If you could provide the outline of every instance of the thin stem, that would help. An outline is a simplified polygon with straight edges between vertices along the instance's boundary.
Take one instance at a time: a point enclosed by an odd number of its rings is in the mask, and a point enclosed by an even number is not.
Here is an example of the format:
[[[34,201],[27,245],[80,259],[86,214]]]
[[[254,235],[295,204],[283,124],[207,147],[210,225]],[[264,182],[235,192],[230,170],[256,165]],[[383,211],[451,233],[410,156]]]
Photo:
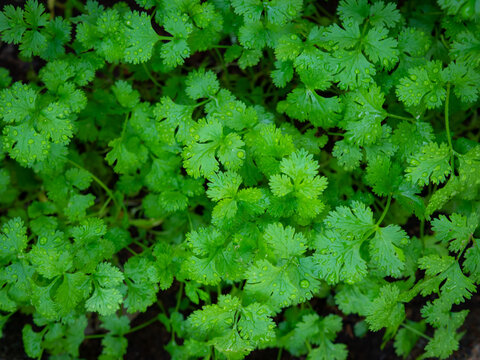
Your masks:
[[[312,348],[310,343],[307,339],[305,343],[305,344],[309,353],[312,351]]]
[[[401,326],[410,331],[428,340],[432,340],[433,339],[429,336],[408,325],[404,323]]]
[[[379,219],[375,225],[375,227],[377,227],[381,224],[385,217],[389,209],[391,203],[392,197],[393,196],[389,195],[388,196],[387,202],[383,211]]]
[[[87,335],[83,338],[86,339],[97,339],[105,337],[107,334],[105,333],[103,334],[99,334]]]
[[[122,129],[121,135],[120,138],[121,139],[123,140],[125,132],[126,132],[127,125],[129,120],[130,114],[130,113],[129,111],[126,115]]]
[[[473,234],[470,234],[470,235],[467,241],[463,247],[463,249],[458,254],[456,257],[457,262],[461,257],[465,251],[467,247],[472,240],[473,238]]]
[[[157,226],[163,223],[163,219],[129,219],[129,224],[138,228],[140,228],[148,230]]]
[[[317,15],[317,16],[321,17],[319,13],[317,12],[319,11],[325,16],[331,19],[333,19],[334,18],[332,14],[331,14],[323,7],[317,2],[317,3],[313,5],[315,11]]]
[[[161,40],[167,41],[171,41],[174,37],[168,36],[159,36],[158,39]]]
[[[137,240],[133,240],[133,244],[134,243],[140,247],[144,250],[148,250],[149,249],[148,247]]]
[[[193,226],[191,216],[189,211],[187,209],[187,217],[189,225],[190,231],[192,231],[193,230]]]
[[[450,48],[447,41],[445,39],[442,33],[440,36],[440,38],[441,42],[448,51]]]
[[[134,256],[138,255],[138,253],[137,253],[132,249],[128,246],[124,247]]]
[[[144,328],[152,324],[157,321],[158,321],[158,316],[156,316],[151,319],[137,326],[132,328],[128,331],[125,334],[125,335],[128,334],[135,332]]]
[[[48,0],[47,2],[47,6],[50,12],[50,19],[53,19],[55,16],[55,8],[56,4],[54,3],[57,1],[53,0]]]
[[[416,122],[416,120],[415,118],[411,118],[398,115],[389,113],[386,113],[386,116],[389,117],[401,120],[405,120],[411,122]]]
[[[157,87],[161,87],[161,84],[155,79],[150,71],[147,66],[146,63],[142,63],[142,65],[145,71],[150,79]]]
[[[192,106],[192,107],[196,108],[202,106],[206,104],[212,100],[212,98],[205,100]]]
[[[424,231],[425,223],[425,219],[422,217],[420,224],[420,238],[423,239],[424,237]]]
[[[175,312],[179,312],[178,311],[180,307],[181,301],[183,294],[184,283],[182,281],[180,284],[180,288],[177,295],[177,300],[175,308]]]
[[[125,333],[123,334],[125,335],[138,331],[148,326],[157,321],[158,321],[158,316],[155,316],[155,317],[137,326],[132,328]],[[85,339],[99,339],[104,337],[109,333],[101,333],[103,334],[98,334],[87,335],[83,338]]]
[[[340,136],[344,137],[345,135],[345,134],[334,132],[327,132],[328,135],[333,136]]]
[[[67,162],[76,167],[85,171],[89,173],[92,178],[107,194],[114,202],[118,207],[119,205],[113,193],[104,182],[97,177],[92,173],[80,165],[73,161],[67,158]]]
[[[282,356],[283,349],[284,348],[280,347],[277,354],[277,360],[281,360]]]
[[[454,154],[451,136],[450,130],[449,117],[449,102],[450,88],[450,84],[448,84],[447,87],[446,95],[445,108],[445,125],[448,144],[450,151],[450,162],[452,170],[453,172],[454,168]]]
[[[162,301],[159,299],[157,299],[157,304],[160,309],[165,316],[167,316],[167,313],[164,306]]]

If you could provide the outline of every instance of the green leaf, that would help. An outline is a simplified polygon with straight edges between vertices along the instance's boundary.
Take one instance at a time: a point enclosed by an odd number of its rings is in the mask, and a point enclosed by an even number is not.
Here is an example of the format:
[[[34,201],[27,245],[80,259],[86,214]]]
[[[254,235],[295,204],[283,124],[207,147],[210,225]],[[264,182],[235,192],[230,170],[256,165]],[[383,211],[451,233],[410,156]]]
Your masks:
[[[387,327],[387,333],[394,334],[405,318],[405,306],[399,301],[400,291],[395,284],[389,284],[384,286],[380,290],[379,297],[374,300],[371,305],[367,315],[366,320],[369,325],[369,329],[373,331],[378,331],[384,327]]]
[[[341,140],[336,142],[332,152],[332,155],[337,158],[337,160],[339,163],[345,170],[350,171],[357,168],[360,164],[363,157],[363,153],[356,145],[350,144],[346,140]]]
[[[138,311],[145,312],[148,306],[152,305],[156,301],[158,288],[157,283],[157,270],[152,262],[145,258],[138,256],[133,256],[124,264],[124,274],[127,286],[127,296],[124,303],[129,313],[134,313]]]
[[[406,170],[407,175],[407,179],[413,183],[423,186],[429,184],[429,183],[438,184],[445,181],[446,177],[451,173],[451,167],[449,163],[450,157],[450,150],[447,144],[443,143],[439,145],[436,143],[432,142],[423,146],[418,154],[414,154],[409,161],[409,166]]]
[[[283,159],[280,164],[280,172],[283,174],[277,174],[270,177],[269,184],[273,194],[280,199],[279,209],[272,208],[272,212],[285,216],[289,216],[292,210],[296,214],[301,218],[307,220],[313,218],[321,212],[324,206],[323,202],[318,198],[326,188],[328,183],[326,178],[318,176],[318,165],[313,159],[312,155],[302,149]],[[288,206],[285,202],[291,202]]]
[[[424,106],[428,109],[432,109],[440,107],[445,99],[446,95],[446,91],[444,87],[445,83],[444,76],[441,64],[439,61],[430,61],[425,66],[412,68],[408,72],[410,76],[400,79],[400,84],[397,85],[396,94],[400,101],[404,102],[406,106],[416,106],[420,105]]]
[[[85,284],[87,281],[87,277],[84,273],[78,272],[73,274],[65,273],[61,283],[57,289],[54,296],[54,300],[59,307],[61,314],[67,314],[77,306],[83,299],[85,295]]]
[[[189,334],[198,340],[207,340],[218,350],[227,356],[234,358],[241,358],[245,356],[256,347],[266,343],[274,338],[274,324],[270,317],[270,312],[268,308],[257,303],[251,304],[245,307],[241,305],[239,299],[230,295],[221,295],[218,300],[217,304],[204,306],[201,310],[197,310],[190,315],[187,321],[187,325]]]
[[[388,31],[386,28],[378,27],[370,30],[365,37],[365,53],[373,63],[378,64],[383,68],[389,70],[393,68],[398,61],[397,40],[387,37]]]
[[[301,233],[295,233],[293,228],[288,226],[284,228],[279,222],[274,224],[270,224],[265,228],[264,238],[271,247],[274,252],[276,257],[282,259],[288,259],[294,256],[299,256],[305,252],[306,248],[305,244],[306,240]]]
[[[147,159],[148,151],[144,145],[143,145],[138,137],[129,137],[128,139],[118,138],[109,142],[109,146],[112,148],[105,157],[109,165],[114,165],[114,169],[117,173],[128,174],[137,170]]]
[[[340,233],[332,231],[326,231],[325,234],[319,235],[317,238],[315,247],[317,251],[315,255],[315,259],[319,266],[319,271],[318,276],[329,284],[333,285],[342,281],[351,284],[361,281],[367,274],[367,266],[366,262],[362,257],[360,251],[361,242],[357,241],[350,236],[341,236]]]
[[[196,100],[203,98],[210,98],[214,96],[219,90],[219,83],[215,74],[211,71],[206,71],[203,69],[198,69],[200,70],[190,72],[186,80],[186,91],[188,95],[191,99]]]
[[[480,279],[480,262],[478,261],[480,254],[480,241],[477,239],[473,239],[473,246],[466,250],[464,264],[463,262],[464,271],[471,274],[471,279],[478,283]]]
[[[20,218],[14,218],[3,224],[2,228],[2,232],[0,235],[0,259],[7,262],[14,259],[24,251],[27,246],[28,240],[26,234],[26,229],[23,222]]]
[[[195,135],[195,142],[185,148],[183,153],[184,159],[184,166],[189,174],[195,178],[202,176],[208,177],[218,170],[219,166],[216,156],[227,170],[237,170],[242,164],[245,154],[243,149],[244,143],[238,134],[234,133],[224,134],[222,124],[217,120],[201,121]]]
[[[86,216],[86,212],[88,208],[94,205],[94,201],[95,199],[94,195],[90,194],[83,195],[81,194],[75,194],[71,196],[67,204],[67,206],[64,210],[65,214],[73,221],[82,219]]]
[[[43,350],[42,347],[42,341],[44,332],[38,333],[32,330],[32,325],[28,324],[23,327],[22,331],[22,335],[24,347],[26,353],[29,357],[33,358],[37,358],[41,356]]]
[[[147,62],[151,58],[154,46],[160,38],[152,27],[150,18],[146,13],[134,11],[135,12],[127,13],[124,17],[124,23],[126,26],[125,32],[126,42],[126,48],[124,54],[125,61],[135,64]]]
[[[37,272],[46,278],[51,279],[56,277],[62,275],[72,268],[73,262],[70,244],[64,239],[64,234],[58,231],[52,233],[43,233],[39,238],[37,243],[32,248],[28,255],[30,261],[35,267]]]
[[[459,214],[452,214],[449,220],[446,216],[440,215],[438,219],[435,219],[431,222],[433,231],[435,231],[437,237],[443,242],[447,244],[449,249],[454,252],[458,252],[464,249],[469,242],[473,238],[473,234],[478,225],[478,220],[472,218],[468,218]]]
[[[401,327],[403,328],[399,329],[395,337],[394,345],[396,354],[405,358],[408,356],[415,346],[420,338],[419,333],[424,333],[426,329],[426,324],[422,321],[418,322],[408,321],[407,322],[409,328]],[[408,329],[413,328],[415,332]]]
[[[132,109],[138,104],[140,95],[137,90],[133,90],[132,86],[127,82],[123,80],[117,80],[112,88],[112,92],[113,92],[117,100],[123,108]]]
[[[186,40],[182,39],[174,39],[162,45],[160,55],[163,60],[167,66],[171,67],[175,67],[179,65],[183,64],[185,59],[190,56],[190,49]]]
[[[223,276],[228,274],[222,274],[222,270],[235,264],[228,264],[225,255],[226,250],[224,246],[225,240],[224,235],[212,226],[207,228],[201,228],[197,231],[193,231],[187,234],[187,241],[194,255],[188,260],[188,273],[190,278],[204,284],[218,284]]]
[[[405,256],[403,251],[401,248],[407,244],[409,239],[405,231],[403,231],[398,225],[390,225],[388,226],[377,230],[374,237],[370,242],[370,252],[374,264],[378,266],[381,271],[388,276],[396,277],[396,278],[400,277],[405,266]]]
[[[22,37],[27,29],[27,25],[24,21],[24,11],[19,7],[15,7],[11,5],[6,5],[0,13],[0,31],[2,38],[5,42],[17,44],[21,41]]]
[[[16,81],[11,88],[3,89],[0,93],[0,116],[5,122],[10,123],[14,122],[21,123],[28,118],[34,115],[36,101],[37,99],[37,92],[27,85],[26,86]]]
[[[286,100],[278,102],[277,109],[280,113],[284,113],[288,116],[303,122],[309,120],[313,125],[327,128],[334,127],[339,118],[339,114],[342,109],[340,100],[335,96],[328,98],[318,95],[315,90],[302,87],[298,87],[288,94]]]
[[[381,124],[387,115],[383,108],[384,96],[379,87],[372,86],[368,89],[362,89],[348,93],[345,99],[345,115],[344,120],[339,124],[347,131],[345,135],[349,143],[354,143],[360,146],[369,145],[375,143],[382,135],[382,129]]]
[[[93,275],[94,291],[91,297],[85,303],[87,311],[94,311],[104,316],[114,314],[118,309],[123,299],[120,289],[123,282],[123,274],[114,266],[108,263],[100,263]]]
[[[340,317],[335,315],[329,315],[323,318],[316,314],[307,314],[302,317],[300,321],[296,324],[295,328],[287,340],[287,345],[292,353],[303,354],[308,352],[307,359],[319,359],[326,360],[328,359],[343,360],[347,358],[347,350],[344,344],[333,343],[337,335],[342,328],[342,321]],[[318,346],[308,351],[305,344],[307,343]],[[302,348],[301,352],[297,351],[297,348]]]
[[[480,81],[480,74],[471,67],[466,64],[460,63],[454,63],[452,62],[445,71],[446,73],[445,78],[454,85],[453,91],[461,100],[463,102],[469,103],[477,101],[479,91],[477,85]]]

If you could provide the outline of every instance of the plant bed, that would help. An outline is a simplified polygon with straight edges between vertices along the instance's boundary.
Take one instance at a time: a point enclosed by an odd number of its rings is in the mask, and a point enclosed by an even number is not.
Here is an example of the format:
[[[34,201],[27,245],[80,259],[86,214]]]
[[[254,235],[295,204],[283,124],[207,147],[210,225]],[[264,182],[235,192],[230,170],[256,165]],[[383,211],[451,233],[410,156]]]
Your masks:
[[[480,8],[477,0],[400,1],[226,0],[44,1],[30,0],[6,2],[0,14],[0,359],[347,359],[445,358],[472,359],[480,357],[478,284],[480,280],[480,122],[479,118],[480,66]]]

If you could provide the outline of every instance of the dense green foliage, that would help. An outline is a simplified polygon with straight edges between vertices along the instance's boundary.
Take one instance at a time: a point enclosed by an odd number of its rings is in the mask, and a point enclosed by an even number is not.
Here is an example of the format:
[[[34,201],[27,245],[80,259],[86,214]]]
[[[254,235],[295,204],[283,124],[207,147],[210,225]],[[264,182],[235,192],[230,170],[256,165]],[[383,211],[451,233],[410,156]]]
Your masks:
[[[472,0],[407,1],[400,7],[387,1],[341,0],[334,14],[319,0],[143,0],[106,7],[93,0],[40,3],[28,0],[23,7],[5,6],[0,13],[0,40],[18,50],[19,59],[42,64],[21,75],[0,68],[0,300],[0,328],[18,311],[30,315],[33,323],[23,326],[24,349],[31,358],[79,359],[79,348],[85,338],[101,337],[103,349],[100,359],[121,359],[128,349],[126,335],[159,320],[172,337],[166,348],[173,359],[240,359],[257,349],[271,348],[310,359],[346,359],[349,349],[335,340],[342,327],[342,314],[356,314],[362,319],[355,328],[356,336],[368,336],[365,331],[383,331],[385,341],[393,340],[397,354],[406,357],[422,336],[425,340],[424,357],[446,358],[459,347],[461,325],[469,312],[456,307],[471,298],[480,280],[480,143],[479,95],[480,73],[480,4]],[[129,327],[132,317],[154,306],[159,315],[136,327]]]

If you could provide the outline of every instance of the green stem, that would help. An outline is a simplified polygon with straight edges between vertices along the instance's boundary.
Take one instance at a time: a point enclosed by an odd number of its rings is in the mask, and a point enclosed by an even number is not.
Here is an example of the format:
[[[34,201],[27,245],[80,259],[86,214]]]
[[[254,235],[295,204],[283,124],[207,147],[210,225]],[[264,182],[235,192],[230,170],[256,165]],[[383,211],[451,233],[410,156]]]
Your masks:
[[[142,65],[145,71],[150,79],[157,87],[161,87],[161,84],[155,79],[150,71],[147,66],[146,63],[142,63]]]
[[[420,236],[422,240],[424,237],[424,231],[425,223],[425,219],[422,217],[420,225]]]
[[[189,225],[190,231],[193,231],[193,226],[191,216],[189,211],[187,209],[187,217]]]
[[[282,356],[283,348],[280,347],[277,354],[277,360],[281,360]]]
[[[180,284],[179,292],[178,290],[176,305],[175,308],[175,312],[179,312],[178,311],[180,307],[181,301],[183,294],[184,283],[182,281]]]
[[[194,105],[191,106],[195,108],[202,106],[206,104],[212,100],[212,98],[208,99]]]
[[[113,193],[104,182],[97,177],[92,173],[80,165],[73,161],[67,158],[67,162],[76,167],[85,171],[89,173],[92,178],[107,194],[114,202],[118,207],[119,205]]]
[[[430,336],[426,335],[425,334],[410,326],[404,323],[401,326],[410,331],[428,340],[432,340],[432,338]]]
[[[137,240],[133,240],[133,244],[134,243],[140,247],[144,250],[148,250],[149,249],[148,247]]]
[[[445,125],[448,144],[450,151],[450,162],[452,170],[452,173],[454,170],[454,154],[451,136],[450,130],[449,117],[449,102],[450,88],[450,84],[448,84],[447,87],[446,95],[445,108]]]
[[[344,137],[345,135],[345,134],[334,132],[327,132],[328,135],[333,136],[340,136]]]
[[[147,230],[155,227],[163,223],[163,219],[129,219],[129,224],[138,228],[146,229]]]
[[[309,353],[312,351],[312,348],[310,343],[307,339],[305,343],[305,344]]]
[[[127,125],[129,120],[130,114],[130,113],[129,111],[126,115],[122,129],[122,130],[121,134],[120,139],[123,140],[125,132],[126,132]]]
[[[332,19],[335,17],[331,14],[323,7],[317,2],[313,6],[313,7],[317,15],[317,16],[321,17],[319,13],[317,12],[319,11],[325,16],[331,19]]]
[[[162,301],[159,299],[157,299],[157,304],[160,309],[165,316],[167,316],[167,313],[164,306]]]
[[[138,253],[137,253],[132,249],[128,246],[124,247],[134,256],[138,255]]]
[[[468,245],[472,240],[473,238],[473,234],[470,234],[470,235],[467,241],[463,247],[463,249],[458,254],[456,257],[457,262],[461,257],[465,251]]]
[[[137,326],[132,328],[128,331],[125,334],[125,335],[128,334],[138,331],[152,324],[157,321],[158,321],[158,316],[155,316],[155,317]]]
[[[385,217],[389,209],[391,203],[392,197],[393,196],[389,195],[388,196],[387,202],[383,211],[379,219],[375,225],[375,229],[376,228],[381,224]]]
[[[441,42],[444,46],[447,51],[451,48],[450,47],[444,37],[442,33],[440,36],[440,38]]]
[[[125,333],[123,334],[125,335],[138,331],[148,326],[157,321],[158,321],[158,316],[155,316],[155,317],[137,326],[132,328]],[[87,335],[83,338],[85,339],[99,339],[104,337],[109,333],[102,333],[104,334],[98,334]]]
[[[389,113],[386,113],[386,116],[389,117],[401,120],[405,120],[411,122],[416,122],[416,120],[415,118],[411,118],[402,116]]]

